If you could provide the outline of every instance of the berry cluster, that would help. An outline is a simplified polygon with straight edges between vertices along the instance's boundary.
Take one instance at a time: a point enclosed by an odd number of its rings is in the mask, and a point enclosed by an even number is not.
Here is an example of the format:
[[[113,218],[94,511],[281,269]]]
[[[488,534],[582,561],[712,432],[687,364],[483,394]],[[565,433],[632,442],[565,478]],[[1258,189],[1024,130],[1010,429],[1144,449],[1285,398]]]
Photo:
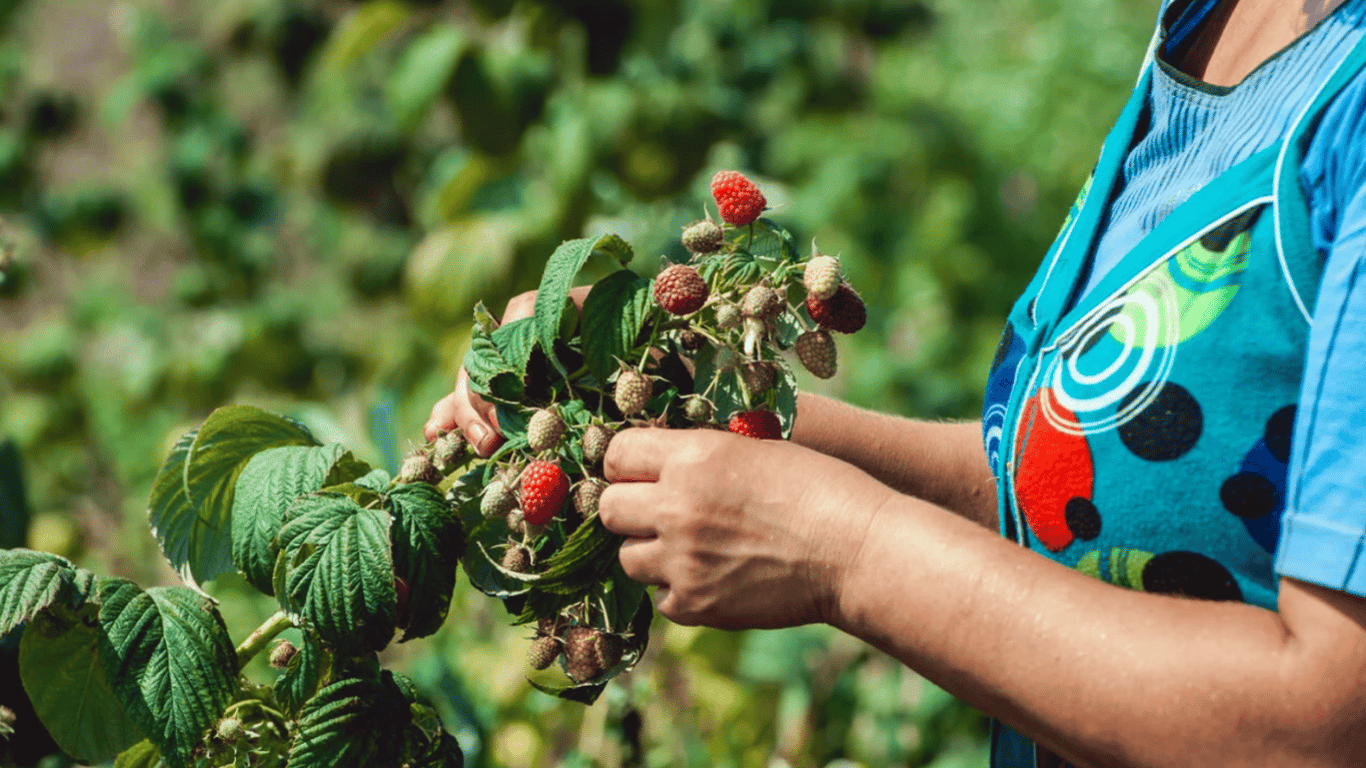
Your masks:
[[[709,215],[684,227],[680,241],[689,258],[664,267],[650,284],[622,269],[604,303],[618,301],[622,317],[605,317],[591,292],[578,327],[571,327],[556,313],[539,328],[564,328],[552,348],[541,335],[521,368],[500,367],[526,350],[509,341],[499,349],[496,322],[475,312],[484,339],[499,351],[497,357],[466,357],[473,390],[498,403],[499,425],[508,440],[499,452],[449,485],[448,495],[471,531],[465,566],[476,587],[505,601],[520,623],[537,623],[528,658],[536,687],[580,700],[591,697],[612,676],[634,664],[643,653],[650,613],[643,586],[627,579],[615,565],[620,540],[597,521],[599,501],[607,486],[602,465],[613,436],[627,428],[716,429],[755,439],[777,440],[789,435],[795,415],[795,379],[785,351],[816,378],[831,378],[837,370],[835,333],[854,333],[867,322],[865,304],[843,278],[840,261],[815,249],[803,259],[788,232],[761,216],[768,202],[754,183],[735,171],[721,171],[710,184],[720,222]],[[449,473],[453,452],[443,437],[407,461],[401,475],[430,482]],[[604,328],[621,336],[609,357],[592,358]],[[558,662],[568,682],[552,687],[540,673]],[[619,239],[592,250],[630,251]],[[613,297],[636,283],[640,289],[620,300]]]

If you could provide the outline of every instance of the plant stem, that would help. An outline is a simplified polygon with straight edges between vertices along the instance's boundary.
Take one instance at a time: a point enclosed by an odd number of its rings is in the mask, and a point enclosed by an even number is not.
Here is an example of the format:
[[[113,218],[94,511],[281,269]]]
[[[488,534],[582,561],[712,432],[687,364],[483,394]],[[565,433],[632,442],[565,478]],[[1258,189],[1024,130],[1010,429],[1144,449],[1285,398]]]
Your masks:
[[[239,670],[245,667],[269,642],[286,629],[294,626],[293,622],[287,617],[283,611],[279,611],[270,617],[247,638],[236,650]]]

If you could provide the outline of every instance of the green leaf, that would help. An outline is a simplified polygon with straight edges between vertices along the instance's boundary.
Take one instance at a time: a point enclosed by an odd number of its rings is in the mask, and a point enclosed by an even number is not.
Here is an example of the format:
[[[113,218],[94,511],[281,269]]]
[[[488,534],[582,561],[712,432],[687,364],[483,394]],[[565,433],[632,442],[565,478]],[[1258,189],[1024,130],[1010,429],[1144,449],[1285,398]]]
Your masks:
[[[160,750],[149,740],[144,739],[121,753],[117,757],[114,768],[155,768],[162,764]]]
[[[275,542],[288,509],[298,497],[336,483],[330,482],[341,458],[351,456],[340,443],[321,446],[286,446],[264,450],[251,457],[238,476],[231,519],[233,560],[251,584],[268,595],[273,595],[272,576],[278,549]]]
[[[214,411],[199,429],[186,434],[177,442],[154,482],[149,505],[149,522],[165,556],[186,582],[194,585],[233,570],[231,520],[232,496],[239,473],[254,454],[270,448],[289,445],[317,445],[311,434],[295,422],[250,406],[227,406]]]
[[[405,729],[411,722],[411,709],[402,692],[390,677],[347,677],[322,688],[303,706],[298,719],[298,729],[288,756],[287,768],[367,768],[374,765],[401,765],[405,745]]]
[[[4,635],[60,600],[73,609],[79,608],[93,592],[93,574],[77,568],[66,559],[54,554],[23,549],[0,551],[0,636]]]
[[[471,345],[462,363],[469,377],[471,389],[482,396],[498,401],[509,402],[518,402],[524,393],[523,372],[505,358],[491,336],[477,331],[472,338]]]
[[[610,235],[600,238],[583,238],[564,242],[556,249],[547,262],[535,300],[534,313],[537,340],[543,350],[552,351],[561,326],[561,320],[572,284],[579,271],[601,242],[607,244],[608,250],[603,252],[616,256],[613,249],[619,249],[616,243],[621,238]],[[547,353],[548,357],[556,369],[564,376],[569,375],[556,355]]]
[[[313,696],[321,682],[325,652],[315,642],[305,639],[274,685],[274,691],[277,699],[288,713],[292,715],[297,714],[305,703]]]
[[[603,255],[615,260],[624,267],[634,258],[634,252],[633,247],[617,234],[609,234],[600,238],[593,246],[593,253]]]
[[[526,583],[505,573],[494,560],[494,552],[501,552],[499,548],[506,544],[509,536],[506,520],[501,517],[482,519],[469,533],[469,544],[461,560],[461,564],[472,585],[481,592],[492,597],[505,598],[526,593],[529,587]],[[478,515],[478,497],[468,504],[473,507],[473,514]],[[462,517],[468,516],[462,508]]]
[[[527,317],[512,321],[495,329],[491,335],[491,339],[501,355],[514,369],[519,375],[524,374],[529,360],[537,344],[537,328],[534,318]]]
[[[772,404],[774,412],[778,415],[784,439],[790,439],[797,412],[797,384],[795,376],[789,367],[781,364],[778,369],[779,374],[772,395],[773,400]]]
[[[448,612],[457,574],[457,566],[464,548],[463,533],[460,519],[442,493],[427,483],[413,483],[396,487],[385,499],[393,518],[392,533],[394,574],[405,582],[408,590],[405,616],[399,616],[399,626],[404,629],[403,640],[431,635],[442,625]]]
[[[539,578],[534,584],[535,589],[560,594],[574,594],[588,591],[599,580],[609,573],[613,563],[618,562],[614,554],[622,541],[622,537],[607,530],[599,518],[595,517],[578,527],[561,548],[545,562]]]
[[[84,618],[46,612],[39,614],[25,629],[19,648],[19,669],[21,680],[39,718],[62,750],[78,762],[91,765],[106,762],[144,737],[125,712],[111,685],[99,652],[102,631],[93,623],[93,605]]]
[[[229,634],[211,600],[192,590],[180,587],[160,587],[144,590],[125,579],[103,579],[100,583],[100,624],[104,630],[99,645],[100,656],[117,696],[134,724],[161,749],[163,757],[172,768],[183,768],[193,762],[191,752],[222,713],[236,691],[237,657]]]
[[[766,228],[777,238],[782,259],[787,262],[792,263],[800,261],[801,257],[797,249],[794,236],[785,228],[769,219],[760,217],[756,223],[762,227]]]
[[[391,517],[383,508],[366,509],[345,494],[323,492],[297,500],[277,538],[281,553],[277,561],[275,591],[281,606],[294,622],[318,638],[326,648],[340,654],[354,656],[383,649],[393,637],[396,617],[396,594],[389,536]]]
[[[593,376],[604,382],[617,368],[617,361],[627,359],[651,307],[650,281],[624,269],[612,273],[595,284],[585,300],[582,312],[582,339],[585,362]]]
[[[355,484],[368,489],[372,490],[377,493],[381,493],[391,483],[391,477],[388,472],[382,469],[374,469],[355,480]]]
[[[332,35],[328,42],[322,58],[326,66],[335,67],[350,65],[375,48],[380,42],[401,25],[408,15],[407,9],[400,3],[393,0],[373,0],[354,10]]]
[[[455,24],[436,24],[408,45],[396,63],[385,85],[385,97],[396,122],[406,129],[414,128],[426,114],[428,109],[452,75],[461,53],[466,48],[467,34]]]

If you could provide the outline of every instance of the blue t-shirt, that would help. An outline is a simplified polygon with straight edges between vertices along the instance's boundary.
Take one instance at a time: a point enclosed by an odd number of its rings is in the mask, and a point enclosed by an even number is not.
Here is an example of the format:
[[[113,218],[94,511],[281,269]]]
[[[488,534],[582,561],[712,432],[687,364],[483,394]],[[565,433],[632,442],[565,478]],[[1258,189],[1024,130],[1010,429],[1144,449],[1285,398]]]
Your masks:
[[[1329,106],[1307,149],[1299,175],[1309,200],[1314,245],[1324,259],[1322,283],[1315,306],[1303,308],[1313,322],[1292,446],[1286,504],[1276,559],[1277,573],[1366,596],[1366,561],[1358,565],[1366,540],[1366,336],[1366,278],[1366,239],[1366,76],[1360,74]],[[1310,31],[1256,69],[1239,85],[1225,89],[1201,83],[1165,64],[1215,4],[1214,0],[1195,0],[1183,9],[1164,8],[1169,30],[1157,63],[1143,129],[1128,153],[1103,236],[1098,240],[1085,293],[1139,241],[1192,193],[1240,161],[1278,141],[1342,57],[1366,32],[1366,0],[1348,0]]]

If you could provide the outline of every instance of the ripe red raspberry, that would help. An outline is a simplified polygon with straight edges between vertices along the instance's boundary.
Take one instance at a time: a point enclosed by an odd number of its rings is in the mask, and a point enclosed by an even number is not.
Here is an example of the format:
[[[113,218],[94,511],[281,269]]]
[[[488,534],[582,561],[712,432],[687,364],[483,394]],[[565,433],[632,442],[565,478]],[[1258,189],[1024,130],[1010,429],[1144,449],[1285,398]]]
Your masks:
[[[766,199],[752,181],[736,171],[719,171],[712,179],[710,188],[713,196],[717,202],[721,217],[726,222],[736,226],[748,225],[758,218],[767,205]]]
[[[709,293],[707,283],[696,269],[688,265],[675,264],[662,271],[656,278],[653,293],[656,302],[669,313],[678,316],[683,316],[695,312],[705,304]]]
[[[782,431],[780,421],[775,413],[765,410],[756,410],[735,414],[730,420],[728,427],[730,432],[758,439],[782,439]]]
[[[538,460],[530,463],[522,473],[520,482],[521,506],[524,520],[534,525],[546,525],[561,508],[569,494],[570,483],[568,478],[558,465],[552,462]]]
[[[818,378],[825,379],[833,377],[837,369],[836,346],[829,332],[822,329],[802,333],[796,340],[794,347],[797,356],[804,367]]]
[[[813,320],[826,329],[848,334],[853,333],[864,327],[867,317],[866,307],[858,294],[848,284],[842,284],[829,299],[819,300],[809,294],[804,303]]]

